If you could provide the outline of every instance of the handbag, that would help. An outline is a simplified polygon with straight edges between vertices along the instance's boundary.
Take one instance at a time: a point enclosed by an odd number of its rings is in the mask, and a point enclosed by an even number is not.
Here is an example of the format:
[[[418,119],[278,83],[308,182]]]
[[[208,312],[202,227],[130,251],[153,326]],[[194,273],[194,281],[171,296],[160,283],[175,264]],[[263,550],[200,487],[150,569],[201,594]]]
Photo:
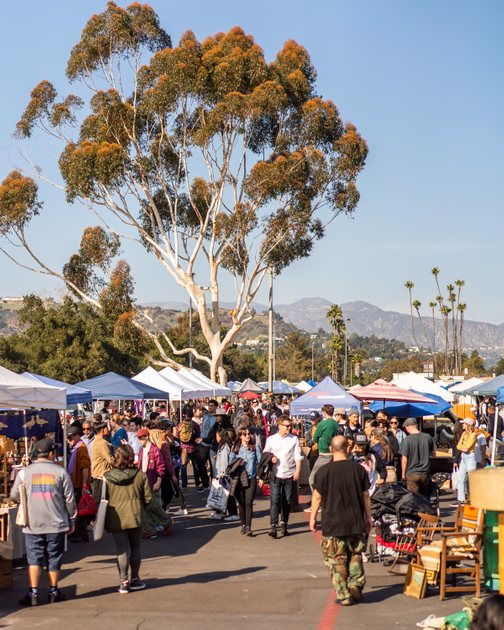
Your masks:
[[[222,512],[226,511],[229,494],[229,481],[224,477],[220,479],[213,479],[206,506],[208,508]]]
[[[101,499],[98,508],[95,521],[95,525],[93,529],[93,537],[94,541],[100,540],[103,536],[105,531],[105,521],[109,502],[106,498],[106,482],[105,477],[102,480],[102,486]]]
[[[89,493],[83,494],[79,502],[77,510],[78,512],[78,516],[94,516],[97,512],[97,506],[91,495]]]
[[[19,472],[20,484],[18,489],[19,489],[20,500],[19,501],[18,510],[16,516],[16,525],[23,527],[29,527],[28,509],[27,500],[27,494],[25,482],[24,477],[24,469]]]

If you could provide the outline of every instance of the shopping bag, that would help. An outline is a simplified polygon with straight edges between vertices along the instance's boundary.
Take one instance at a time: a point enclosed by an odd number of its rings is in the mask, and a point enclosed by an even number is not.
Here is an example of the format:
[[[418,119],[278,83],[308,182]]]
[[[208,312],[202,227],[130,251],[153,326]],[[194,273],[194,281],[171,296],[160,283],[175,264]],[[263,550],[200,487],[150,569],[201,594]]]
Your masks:
[[[97,514],[97,508],[96,504],[92,498],[91,494],[87,493],[88,494],[83,494],[79,502],[78,507],[78,516],[91,516]]]
[[[106,481],[103,477],[102,486],[102,490],[100,503],[96,514],[95,525],[93,529],[93,537],[94,541],[100,540],[103,536],[105,531],[105,520],[109,502],[106,498]]]
[[[229,485],[225,481],[213,478],[206,506],[207,508],[223,512],[226,511],[229,494]]]
[[[451,475],[451,488],[453,489],[457,489],[458,479],[458,469],[454,469]]]
[[[26,486],[24,482],[24,469],[19,472],[19,476],[21,480],[19,487],[19,494],[20,496],[18,508],[15,521],[18,526],[25,527],[29,527],[28,511],[27,500],[27,495]]]

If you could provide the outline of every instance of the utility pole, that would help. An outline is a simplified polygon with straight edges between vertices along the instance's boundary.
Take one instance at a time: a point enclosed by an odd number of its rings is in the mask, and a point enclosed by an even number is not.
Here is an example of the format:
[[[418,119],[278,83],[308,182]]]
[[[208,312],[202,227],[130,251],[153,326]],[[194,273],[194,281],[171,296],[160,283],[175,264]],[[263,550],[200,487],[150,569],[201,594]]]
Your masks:
[[[316,339],[316,335],[312,334],[311,337],[311,379],[313,383],[314,381],[314,340]]]
[[[269,325],[268,348],[268,392],[272,394],[273,388],[273,371],[274,367],[273,364],[274,360],[273,345],[273,271],[270,267],[268,271],[269,279],[269,300],[268,321]]]

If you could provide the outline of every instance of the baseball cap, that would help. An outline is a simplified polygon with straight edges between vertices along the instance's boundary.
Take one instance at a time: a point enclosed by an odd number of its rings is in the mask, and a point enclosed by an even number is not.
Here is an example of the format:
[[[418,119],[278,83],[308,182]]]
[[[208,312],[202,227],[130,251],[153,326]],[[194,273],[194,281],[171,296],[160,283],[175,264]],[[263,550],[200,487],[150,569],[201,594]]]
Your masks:
[[[349,415],[356,414],[358,415],[359,413],[358,409],[355,407],[351,407],[349,411]]]
[[[360,445],[364,445],[368,443],[368,439],[365,433],[361,432],[357,432],[359,433],[356,433],[354,438],[355,442],[355,444]]]
[[[66,433],[67,436],[78,435],[82,434],[78,426],[71,426],[67,428]]]
[[[314,420],[320,418],[320,413],[317,411],[311,411],[309,415],[310,419]]]
[[[56,447],[54,442],[50,439],[45,438],[36,442],[34,446],[34,452],[40,455],[46,455],[54,451]]]
[[[334,412],[335,415],[340,415],[345,416],[346,414],[346,410],[343,408],[336,408]]]
[[[145,437],[149,437],[150,435],[150,433],[148,429],[146,428],[142,428],[138,430],[137,434],[137,438]]]
[[[465,424],[473,426],[475,423],[474,419],[473,419],[469,417],[463,420],[462,423]]]
[[[403,424],[403,427],[413,426],[417,426],[418,424],[416,418],[414,418],[410,417],[405,420]]]

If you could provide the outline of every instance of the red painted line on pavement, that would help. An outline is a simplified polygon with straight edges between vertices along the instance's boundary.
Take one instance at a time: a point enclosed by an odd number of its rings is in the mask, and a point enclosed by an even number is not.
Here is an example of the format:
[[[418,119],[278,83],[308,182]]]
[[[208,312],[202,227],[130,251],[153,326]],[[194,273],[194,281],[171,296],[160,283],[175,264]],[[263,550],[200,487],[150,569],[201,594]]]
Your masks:
[[[334,603],[335,594],[332,589],[329,595],[317,629],[318,630],[333,630],[336,624],[336,620],[339,612],[340,606]],[[312,533],[319,546],[320,546],[322,536],[320,530]],[[305,513],[307,519],[309,522],[310,515],[309,513]]]

